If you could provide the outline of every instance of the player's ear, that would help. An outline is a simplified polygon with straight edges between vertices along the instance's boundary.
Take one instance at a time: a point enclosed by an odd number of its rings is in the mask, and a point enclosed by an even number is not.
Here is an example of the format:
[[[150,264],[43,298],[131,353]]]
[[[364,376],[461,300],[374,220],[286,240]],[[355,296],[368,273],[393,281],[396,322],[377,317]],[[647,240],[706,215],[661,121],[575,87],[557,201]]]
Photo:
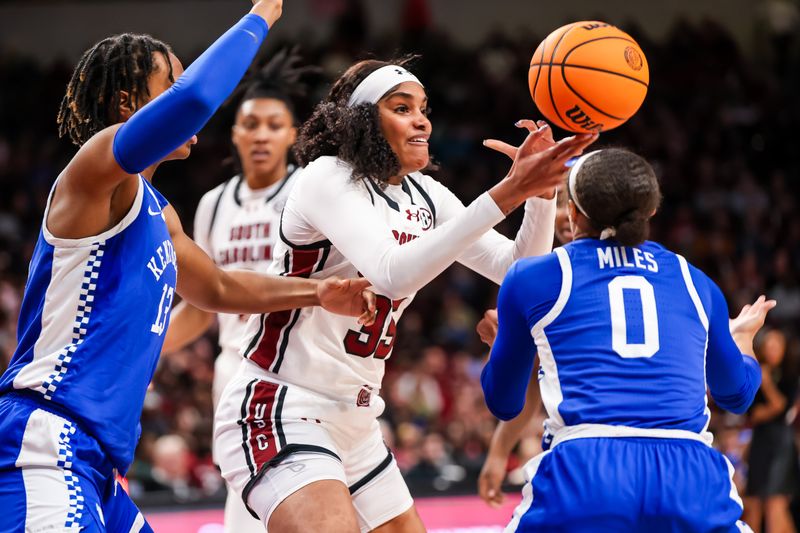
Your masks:
[[[576,220],[578,212],[576,207],[575,204],[572,199],[568,199],[567,204],[568,213],[568,217],[571,222],[573,222]]]
[[[290,134],[289,145],[294,145],[297,139],[297,127],[293,126],[290,130]]]
[[[132,116],[135,111],[135,107],[133,101],[129,92],[122,90],[119,93],[119,106],[118,108],[119,118],[121,122],[125,122]]]

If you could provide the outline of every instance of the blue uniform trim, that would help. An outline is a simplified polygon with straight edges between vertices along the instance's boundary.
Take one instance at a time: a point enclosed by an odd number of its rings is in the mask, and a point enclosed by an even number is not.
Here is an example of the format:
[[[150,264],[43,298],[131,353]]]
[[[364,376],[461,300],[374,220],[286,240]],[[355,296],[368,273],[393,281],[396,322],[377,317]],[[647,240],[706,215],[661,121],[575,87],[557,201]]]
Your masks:
[[[94,245],[87,261],[83,279],[80,287],[79,302],[72,332],[73,336],[71,343],[64,347],[58,357],[58,362],[52,375],[42,384],[45,399],[52,400],[53,396],[64,377],[75,353],[78,349],[79,345],[83,343],[91,316],[104,249],[105,242],[101,242]]]

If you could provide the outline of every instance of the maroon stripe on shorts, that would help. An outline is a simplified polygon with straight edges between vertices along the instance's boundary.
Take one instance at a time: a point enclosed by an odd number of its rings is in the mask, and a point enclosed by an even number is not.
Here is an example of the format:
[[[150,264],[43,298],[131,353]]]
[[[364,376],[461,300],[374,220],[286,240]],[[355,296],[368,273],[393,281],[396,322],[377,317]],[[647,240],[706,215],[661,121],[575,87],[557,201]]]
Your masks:
[[[247,408],[247,416],[245,423],[249,429],[247,444],[253,459],[255,472],[259,471],[262,465],[270,461],[279,451],[279,446],[276,438],[275,421],[272,415],[280,385],[265,381],[259,381],[255,384],[251,400]]]
[[[293,310],[269,313],[264,320],[264,332],[258,345],[248,356],[254,363],[267,370],[273,371],[272,367],[276,359],[282,335],[290,322]],[[317,249],[309,250],[293,249],[288,252],[291,256],[291,269],[285,276],[309,278],[319,258],[321,250]]]

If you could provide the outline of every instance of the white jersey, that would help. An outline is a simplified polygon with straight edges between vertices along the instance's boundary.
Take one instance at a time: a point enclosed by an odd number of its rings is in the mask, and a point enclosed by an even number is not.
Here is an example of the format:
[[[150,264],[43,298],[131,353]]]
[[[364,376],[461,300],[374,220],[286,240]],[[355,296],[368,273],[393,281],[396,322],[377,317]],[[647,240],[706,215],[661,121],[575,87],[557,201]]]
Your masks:
[[[283,212],[271,273],[313,278],[365,276],[378,296],[376,322],[370,327],[358,325],[355,318],[336,315],[317,307],[250,316],[243,355],[279,380],[347,401],[365,401],[380,388],[386,360],[391,353],[397,322],[416,292],[456,260],[499,284],[514,260],[522,256],[545,254],[551,250],[556,200],[531,199],[526,202],[525,217],[515,242],[490,229],[505,217],[488,194],[484,194],[466,208],[447,188],[429,176],[417,173],[404,177],[402,184],[380,188],[375,180],[353,181],[350,166],[333,156],[320,157],[298,173]]]
[[[245,269],[267,272],[273,258],[274,246],[278,238],[280,215],[293,183],[294,166],[290,166],[284,179],[266,188],[255,190],[250,189],[242,176],[235,176],[204,195],[198,205],[195,216],[194,229],[195,242],[223,269]],[[237,352],[241,350],[241,341],[249,315],[224,314],[219,313],[219,343],[222,349]]]

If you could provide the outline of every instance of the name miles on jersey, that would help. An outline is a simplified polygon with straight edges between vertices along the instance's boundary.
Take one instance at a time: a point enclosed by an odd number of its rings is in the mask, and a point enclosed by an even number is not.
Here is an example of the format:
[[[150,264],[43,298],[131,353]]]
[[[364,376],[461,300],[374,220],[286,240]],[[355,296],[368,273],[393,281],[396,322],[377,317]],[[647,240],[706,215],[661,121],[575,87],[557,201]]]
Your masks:
[[[652,253],[643,251],[637,248],[629,248],[621,246],[609,246],[604,248],[597,248],[598,261],[600,269],[611,268],[629,268],[634,267],[656,273],[660,270]]]

